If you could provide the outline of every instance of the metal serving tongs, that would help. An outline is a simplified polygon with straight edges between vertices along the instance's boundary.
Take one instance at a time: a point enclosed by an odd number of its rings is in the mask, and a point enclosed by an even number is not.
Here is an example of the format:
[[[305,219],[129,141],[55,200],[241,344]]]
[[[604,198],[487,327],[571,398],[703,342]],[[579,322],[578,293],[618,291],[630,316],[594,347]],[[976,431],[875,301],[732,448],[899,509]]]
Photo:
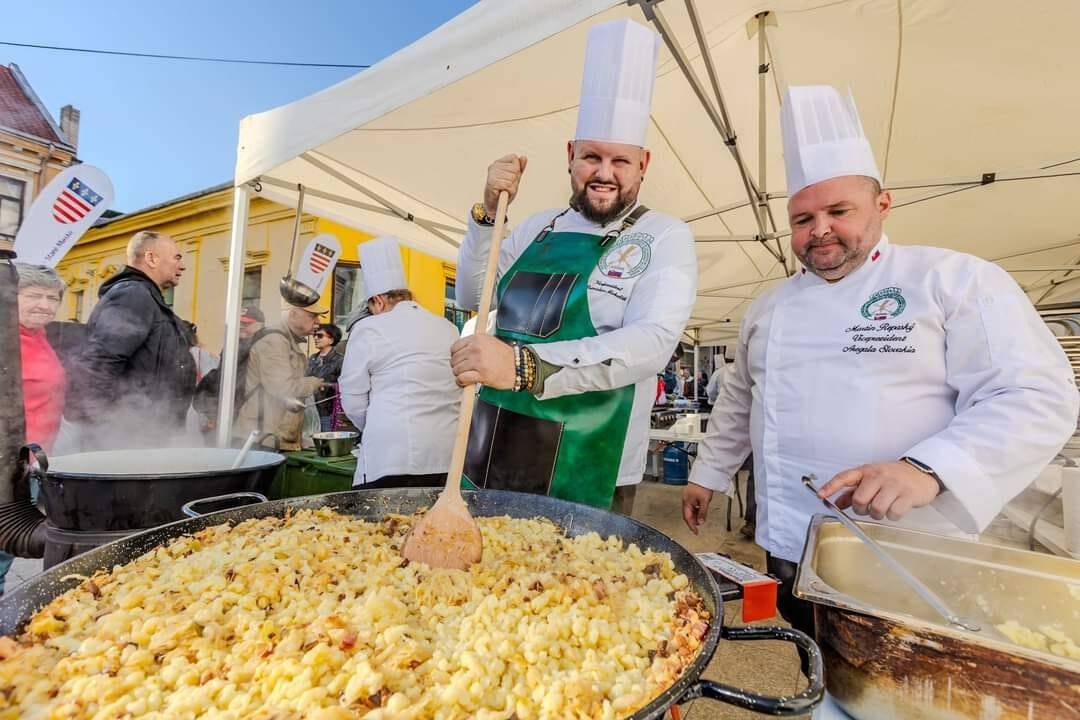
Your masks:
[[[819,498],[823,503],[844,526],[874,552],[876,556],[896,574],[951,625],[973,632],[982,632],[982,627],[973,621],[961,618],[949,608],[941,598],[912,574],[899,562],[870,537],[849,517],[828,498]],[[816,479],[815,475],[802,476],[802,483],[817,497],[818,489],[812,484]]]

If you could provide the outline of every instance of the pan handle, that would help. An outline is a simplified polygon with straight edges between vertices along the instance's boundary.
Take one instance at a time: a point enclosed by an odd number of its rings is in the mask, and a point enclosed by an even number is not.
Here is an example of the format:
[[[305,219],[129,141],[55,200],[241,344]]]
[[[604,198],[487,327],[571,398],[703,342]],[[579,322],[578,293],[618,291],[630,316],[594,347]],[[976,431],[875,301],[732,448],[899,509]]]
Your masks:
[[[789,716],[806,714],[819,704],[824,696],[824,676],[822,655],[816,643],[806,633],[790,628],[775,626],[750,626],[733,628],[723,627],[720,635],[727,640],[783,640],[794,644],[808,655],[810,669],[809,686],[800,693],[782,697],[763,696],[746,690],[706,680],[700,680],[689,688],[679,703],[703,697],[717,700],[760,713],[776,716]]]
[[[194,508],[204,503],[208,503],[217,502],[234,499],[250,499],[259,502],[267,502],[268,498],[261,493],[244,491],[245,492],[237,492],[193,500],[183,504],[181,510],[184,515],[190,518],[196,518],[200,517],[204,514],[199,512]],[[238,507],[255,503],[239,503]]]

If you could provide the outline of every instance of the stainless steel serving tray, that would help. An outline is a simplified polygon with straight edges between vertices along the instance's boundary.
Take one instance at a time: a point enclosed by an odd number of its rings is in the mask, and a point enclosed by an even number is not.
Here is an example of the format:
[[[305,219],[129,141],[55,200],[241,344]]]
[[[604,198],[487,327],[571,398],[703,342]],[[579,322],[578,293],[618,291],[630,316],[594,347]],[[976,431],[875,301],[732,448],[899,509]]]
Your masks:
[[[863,544],[835,520],[819,514],[812,521],[794,593],[814,603],[817,638],[825,657],[827,688],[845,710],[858,718],[1024,718],[1029,720],[1080,717],[1080,661],[1016,645],[991,629],[1011,619],[1033,630],[1049,623],[1075,640],[1080,638],[1080,561],[870,523],[859,524],[922,581],[931,587],[960,615],[975,620],[990,632],[971,633],[948,626],[936,612],[881,564]]]

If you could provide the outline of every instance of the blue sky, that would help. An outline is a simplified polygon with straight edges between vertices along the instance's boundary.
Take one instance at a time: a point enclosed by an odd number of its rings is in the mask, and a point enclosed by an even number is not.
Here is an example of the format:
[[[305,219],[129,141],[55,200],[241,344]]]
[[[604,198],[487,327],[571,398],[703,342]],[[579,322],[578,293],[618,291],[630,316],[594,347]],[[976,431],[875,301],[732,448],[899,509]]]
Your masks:
[[[0,62],[17,64],[58,123],[60,106],[71,103],[81,111],[79,158],[105,170],[117,190],[113,208],[127,212],[232,179],[238,127],[241,117],[287,103],[342,80],[359,70],[198,63],[69,53],[0,45]],[[304,4],[295,0],[195,0],[181,3],[114,0],[91,5],[63,0],[3,4],[0,41],[170,54],[371,65],[424,35],[467,8],[474,0],[313,0]]]

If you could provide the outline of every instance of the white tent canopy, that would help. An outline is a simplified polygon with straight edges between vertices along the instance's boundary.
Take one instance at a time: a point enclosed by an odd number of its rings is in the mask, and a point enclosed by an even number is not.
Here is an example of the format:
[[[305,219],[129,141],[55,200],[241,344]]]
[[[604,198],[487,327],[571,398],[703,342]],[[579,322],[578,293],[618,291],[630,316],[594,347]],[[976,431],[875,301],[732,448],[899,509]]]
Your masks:
[[[411,246],[453,261],[468,208],[480,198],[488,163],[507,152],[525,153],[530,159],[520,194],[511,209],[511,222],[541,208],[565,205],[569,193],[564,146],[574,130],[587,28],[595,23],[626,16],[654,27],[664,36],[648,139],[654,158],[641,194],[646,205],[687,219],[699,244],[700,294],[687,332],[698,342],[731,341],[749,301],[796,267],[786,243],[786,206],[778,121],[780,89],[787,84],[831,84],[852,89],[883,176],[900,205],[885,225],[894,243],[941,245],[1000,261],[1038,302],[1070,297],[1080,270],[1080,84],[1079,2],[1051,0],[1019,6],[1004,0],[647,0],[484,0],[425,37],[350,79],[296,102],[243,119],[236,168],[237,220],[244,220],[250,192],[295,207],[298,184],[305,187],[305,209],[375,234],[392,233]],[[228,325],[236,326],[244,222],[234,223]]]

